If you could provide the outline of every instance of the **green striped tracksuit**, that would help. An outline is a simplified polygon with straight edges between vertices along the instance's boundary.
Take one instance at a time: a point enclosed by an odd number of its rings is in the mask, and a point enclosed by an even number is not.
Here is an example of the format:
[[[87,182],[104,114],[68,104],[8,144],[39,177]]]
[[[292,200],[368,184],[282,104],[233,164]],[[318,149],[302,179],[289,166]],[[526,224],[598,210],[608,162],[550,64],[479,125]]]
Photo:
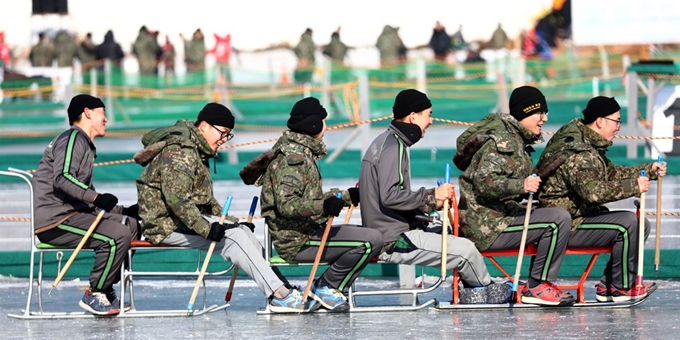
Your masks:
[[[92,184],[93,176],[93,163],[96,156],[96,148],[87,134],[77,126],[73,126],[52,140],[44,152],[32,181],[33,188],[34,228],[40,241],[62,246],[75,247],[96,218],[97,210],[93,204],[97,192]],[[110,289],[119,278],[119,270],[129,248],[130,240],[138,238],[138,226],[136,220],[120,215],[123,206],[118,206],[105,215],[83,248],[95,250],[95,263],[90,276],[91,289],[96,291]]]
[[[572,221],[569,212],[561,208],[540,208],[531,211],[527,233],[526,244],[536,244],[536,255],[532,260],[530,266],[529,286],[533,288],[544,281],[554,282],[558,276],[559,269],[569,242]],[[524,222],[524,214],[518,216],[502,231],[488,250],[518,249],[520,245]]]
[[[361,272],[371,260],[379,254],[383,242],[381,233],[376,230],[358,226],[348,225],[334,225],[330,230],[324,250],[320,261],[330,263],[329,268],[320,276],[316,283],[317,287],[329,286],[342,292],[346,292]],[[323,234],[325,228],[321,228],[308,239],[293,260],[300,262],[314,262]]]

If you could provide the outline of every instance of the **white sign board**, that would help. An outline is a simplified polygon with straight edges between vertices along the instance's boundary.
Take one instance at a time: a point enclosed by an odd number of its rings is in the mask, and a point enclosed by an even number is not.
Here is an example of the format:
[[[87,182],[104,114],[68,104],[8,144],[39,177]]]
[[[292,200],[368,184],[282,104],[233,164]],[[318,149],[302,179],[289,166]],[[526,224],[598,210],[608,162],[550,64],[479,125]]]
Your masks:
[[[572,25],[573,41],[575,45],[585,46],[598,45],[619,45],[665,43],[680,43],[680,1],[675,0],[571,0],[572,14]]]
[[[657,137],[671,137],[677,135],[675,127],[679,125],[680,119],[680,90],[680,86],[665,86],[656,93],[653,115],[652,136]],[[677,141],[668,139],[661,139],[657,140],[651,140],[650,143],[652,143],[657,147],[652,147],[652,158],[656,159],[660,153],[677,155],[680,154],[679,145]]]

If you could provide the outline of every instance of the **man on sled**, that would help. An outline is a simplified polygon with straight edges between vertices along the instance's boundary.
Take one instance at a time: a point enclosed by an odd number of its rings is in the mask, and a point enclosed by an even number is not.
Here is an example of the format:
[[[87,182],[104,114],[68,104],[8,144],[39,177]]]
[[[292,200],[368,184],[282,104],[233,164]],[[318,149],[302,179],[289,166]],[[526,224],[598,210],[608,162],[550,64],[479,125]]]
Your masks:
[[[526,227],[526,244],[537,243],[537,254],[532,260],[527,287],[520,298],[523,303],[551,306],[562,306],[574,304],[574,298],[570,293],[562,291],[554,284],[568,244],[571,218],[566,210],[558,208],[539,208],[531,212],[528,222],[525,227],[526,207],[519,203],[524,199],[531,199],[531,194],[539,189],[541,178],[532,175],[532,145],[543,141],[541,133],[542,126],[547,120],[548,110],[545,98],[539,90],[529,85],[514,89],[509,100],[510,114],[491,114],[464,132],[457,140],[457,152],[453,160],[457,167],[464,172],[459,178],[461,197],[459,204],[460,225],[465,237],[473,241],[479,250],[498,250],[519,248],[522,240],[523,228]]]
[[[583,112],[583,119],[576,118],[558,130],[549,142],[539,160],[537,168],[543,180],[539,196],[541,203],[548,207],[559,207],[569,211],[573,220],[568,247],[585,247],[612,246],[612,253],[600,282],[596,287],[596,297],[599,302],[633,300],[646,297],[648,289],[652,286],[635,287],[637,272],[639,233],[639,219],[633,211],[609,211],[603,204],[637,196],[649,190],[649,181],[666,175],[666,164],[649,163],[638,166],[615,166],[605,155],[621,125],[620,107],[614,98],[599,96],[590,100]],[[644,218],[644,237],[646,241],[650,231],[650,222]],[[646,170],[650,177],[638,176],[641,169]]]

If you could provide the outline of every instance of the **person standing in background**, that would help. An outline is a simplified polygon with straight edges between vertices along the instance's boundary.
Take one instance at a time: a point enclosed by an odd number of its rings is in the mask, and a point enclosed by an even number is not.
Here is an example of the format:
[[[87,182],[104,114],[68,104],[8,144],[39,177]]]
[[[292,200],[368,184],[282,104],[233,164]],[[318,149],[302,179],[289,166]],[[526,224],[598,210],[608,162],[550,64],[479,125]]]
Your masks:
[[[313,29],[307,28],[303,34],[301,35],[299,43],[294,47],[294,52],[298,60],[297,66],[294,73],[294,78],[297,83],[308,83],[312,81],[313,74],[315,67],[315,54],[316,46],[312,38]]]
[[[446,32],[445,27],[438,21],[437,21],[432,34],[429,44],[433,51],[435,56],[435,60],[440,61],[446,61],[449,52],[451,47],[451,41],[449,36]]]
[[[53,46],[48,36],[43,32],[38,33],[39,41],[31,48],[29,56],[30,62],[33,67],[52,67],[53,51]]]
[[[77,55],[82,64],[81,66],[82,72],[87,72],[91,68],[96,66],[95,63],[97,59],[96,51],[96,47],[92,40],[92,36],[90,32],[88,32],[85,37],[80,43],[77,49]]]
[[[205,62],[206,50],[205,45],[204,36],[201,30],[197,29],[193,34],[191,40],[184,39],[184,35],[180,33],[180,37],[184,40],[184,47],[185,61],[187,69],[187,72],[191,72],[202,71],[205,69]]]

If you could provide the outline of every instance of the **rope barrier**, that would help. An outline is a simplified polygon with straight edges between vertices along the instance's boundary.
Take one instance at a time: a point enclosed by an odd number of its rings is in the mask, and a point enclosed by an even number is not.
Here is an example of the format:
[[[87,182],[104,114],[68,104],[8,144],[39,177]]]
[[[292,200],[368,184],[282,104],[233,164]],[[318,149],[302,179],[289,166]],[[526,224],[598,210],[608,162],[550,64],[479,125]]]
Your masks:
[[[360,125],[377,122],[394,118],[391,116],[385,116],[381,117],[360,121],[354,121],[335,125],[327,127],[327,131],[339,130]],[[232,149],[242,147],[276,142],[279,138],[272,138],[270,139],[240,143],[221,146],[218,150]],[[639,136],[617,135],[615,138],[631,140],[680,140],[680,136],[660,137]],[[439,118],[433,118],[433,121],[440,122],[452,125],[467,126],[471,126],[475,124],[475,122],[466,122],[455,120]],[[135,162],[131,159],[125,160],[118,160],[94,163],[93,166],[103,166],[121,164],[125,164]],[[548,135],[552,135],[556,132],[549,131],[545,131],[544,134]],[[35,173],[36,169],[26,171],[30,173]],[[281,127],[279,131],[284,130]]]
[[[9,216],[4,216],[0,215],[0,221],[13,222],[29,223],[31,222],[30,218],[13,217]],[[662,212],[659,216],[666,217],[680,217],[680,212]],[[656,216],[656,212],[645,212],[645,216]],[[245,220],[249,217],[247,215],[242,217],[236,217],[240,220]],[[257,215],[259,216],[253,216],[254,219],[262,219],[265,217]],[[349,209],[347,208],[343,208],[343,212]]]

